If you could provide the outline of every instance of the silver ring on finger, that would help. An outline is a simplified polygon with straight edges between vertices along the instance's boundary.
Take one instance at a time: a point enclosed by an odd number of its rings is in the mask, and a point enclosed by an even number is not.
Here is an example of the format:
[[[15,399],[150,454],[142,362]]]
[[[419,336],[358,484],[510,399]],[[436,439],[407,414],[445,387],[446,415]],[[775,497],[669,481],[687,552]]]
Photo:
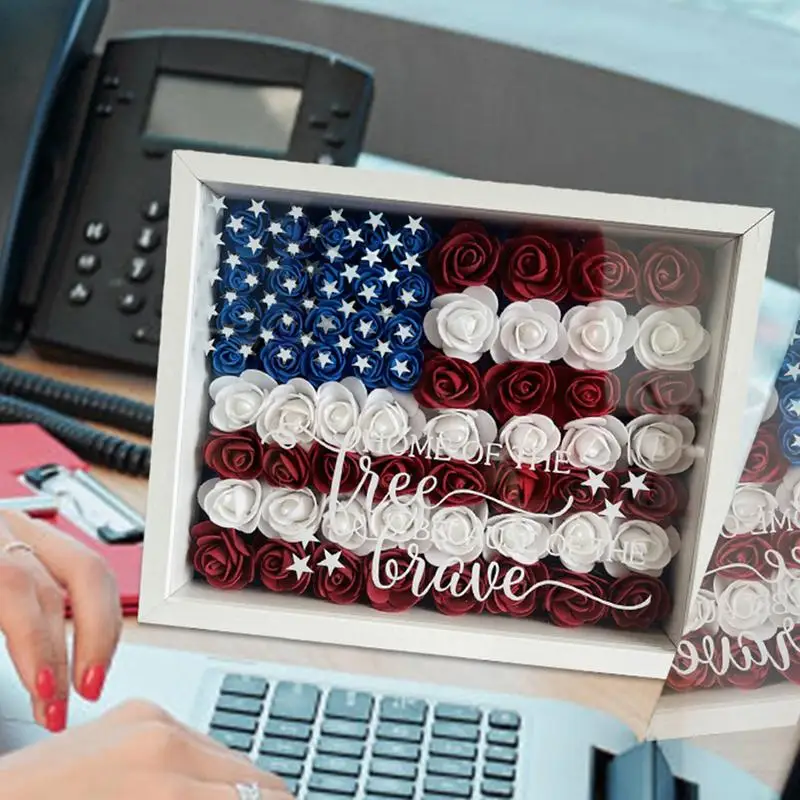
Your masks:
[[[236,783],[235,788],[238,794],[238,800],[262,800],[262,793],[258,784],[254,782],[249,783]]]
[[[24,542],[15,540],[5,544],[2,548],[2,552],[6,554],[10,554],[16,551],[28,553],[32,554],[34,551],[32,547]]]

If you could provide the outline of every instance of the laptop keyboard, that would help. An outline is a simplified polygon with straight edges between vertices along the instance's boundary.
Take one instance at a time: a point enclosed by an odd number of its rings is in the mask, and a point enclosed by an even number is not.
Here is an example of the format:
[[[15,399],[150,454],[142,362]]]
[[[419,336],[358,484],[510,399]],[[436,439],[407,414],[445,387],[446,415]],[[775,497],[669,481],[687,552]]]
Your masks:
[[[257,676],[232,674],[224,676],[210,725],[210,735],[228,747],[250,755],[260,767],[281,776],[298,800],[508,800],[516,798],[515,785],[522,722],[516,711],[381,695],[345,689],[323,688],[309,683],[271,682]]]

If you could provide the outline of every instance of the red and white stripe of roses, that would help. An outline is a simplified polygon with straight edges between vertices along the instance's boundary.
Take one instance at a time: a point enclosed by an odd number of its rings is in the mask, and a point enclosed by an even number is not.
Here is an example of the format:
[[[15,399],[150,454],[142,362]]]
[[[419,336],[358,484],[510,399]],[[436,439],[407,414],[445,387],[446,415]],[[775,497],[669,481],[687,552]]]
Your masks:
[[[229,432],[253,425],[263,441],[306,448],[315,441],[334,450],[349,450],[377,456],[422,450],[434,458],[486,464],[504,454],[523,466],[548,462],[556,452],[573,468],[605,472],[627,464],[664,475],[687,471],[697,455],[694,424],[685,416],[645,414],[625,425],[613,416],[589,417],[565,423],[563,432],[544,414],[511,417],[499,430],[493,416],[480,409],[422,409],[412,395],[379,388],[369,392],[358,379],[349,378],[315,388],[299,377],[281,386],[264,373],[248,369],[240,377],[220,377],[210,385],[212,427]],[[485,498],[471,506],[448,507],[427,503],[425,481],[413,495],[390,494],[374,507],[368,507],[360,493],[333,501],[308,488],[296,490],[269,487],[256,480],[213,479],[200,486],[197,499],[212,522],[250,534],[258,528],[265,536],[306,543],[322,537],[361,556],[378,547],[411,546],[435,566],[500,554],[527,565],[553,554],[570,570],[588,573],[600,560],[615,578],[633,571],[658,577],[677,551],[680,539],[676,531],[644,520],[623,521],[590,512],[549,516],[512,511],[491,516]],[[645,368],[688,371],[709,352],[710,338],[695,307],[664,308],[650,305],[631,317],[620,303],[605,300],[571,308],[563,317],[557,305],[545,299],[511,303],[498,317],[498,297],[487,287],[471,287],[461,293],[436,296],[423,322],[428,341],[449,356],[474,363],[488,351],[496,362],[549,362],[560,358],[577,370],[616,370],[632,349]]]

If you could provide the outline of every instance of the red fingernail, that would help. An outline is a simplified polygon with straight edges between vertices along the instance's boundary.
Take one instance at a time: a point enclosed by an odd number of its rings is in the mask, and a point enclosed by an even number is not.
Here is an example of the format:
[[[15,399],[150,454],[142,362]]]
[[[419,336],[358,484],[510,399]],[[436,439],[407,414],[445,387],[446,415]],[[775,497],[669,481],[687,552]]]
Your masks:
[[[55,733],[63,731],[66,727],[67,709],[67,704],[66,700],[58,700],[50,703],[46,706],[45,713],[45,726],[50,732]]]
[[[56,683],[54,673],[48,666],[39,671],[36,680],[36,691],[39,698],[46,701],[51,699],[55,696],[56,690]]]
[[[80,693],[86,699],[92,701],[98,700],[102,692],[106,676],[105,666],[99,665],[88,667],[84,673],[80,687]]]

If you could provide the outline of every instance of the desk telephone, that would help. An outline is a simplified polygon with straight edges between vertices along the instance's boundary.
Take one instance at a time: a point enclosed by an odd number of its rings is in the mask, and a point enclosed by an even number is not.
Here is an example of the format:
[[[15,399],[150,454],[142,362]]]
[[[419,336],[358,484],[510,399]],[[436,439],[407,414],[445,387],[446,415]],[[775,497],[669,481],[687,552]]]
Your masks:
[[[157,364],[171,150],[177,147],[344,165],[354,165],[363,141],[373,92],[370,71],[336,55],[299,46],[242,36],[161,32],[143,33],[109,41],[101,57],[92,52],[107,12],[108,0],[0,0],[0,218],[0,352],[14,352],[27,335],[41,355],[75,361],[104,362],[124,368],[154,372]]]

